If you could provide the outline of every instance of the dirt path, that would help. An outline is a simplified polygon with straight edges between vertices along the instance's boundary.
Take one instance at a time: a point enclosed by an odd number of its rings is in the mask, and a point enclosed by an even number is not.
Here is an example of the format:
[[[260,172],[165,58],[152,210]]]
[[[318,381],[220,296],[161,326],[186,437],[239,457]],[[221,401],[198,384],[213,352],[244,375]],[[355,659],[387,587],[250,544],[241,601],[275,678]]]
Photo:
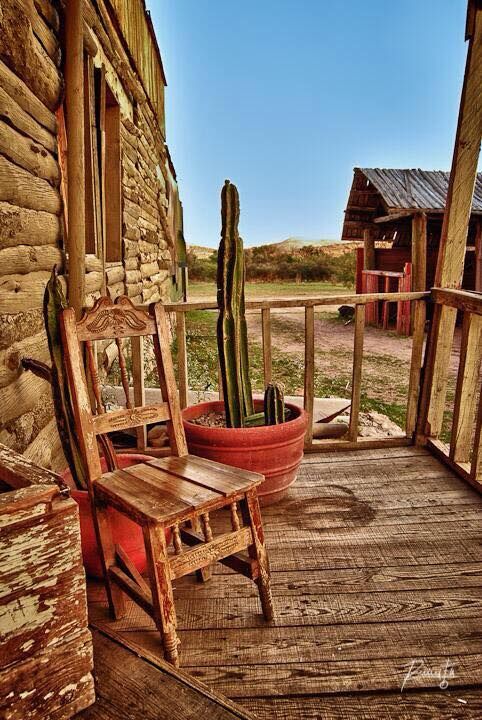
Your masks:
[[[403,405],[406,403],[412,346],[412,337],[397,336],[394,332],[366,326],[364,338],[363,371],[363,386],[369,396],[384,403],[395,403]],[[335,313],[325,310],[315,314],[315,324],[316,372],[326,379],[338,380],[337,391],[349,397],[353,357],[354,328],[353,323],[345,324],[336,319]],[[304,352],[304,314],[299,311],[272,311],[272,345],[274,351],[294,356],[302,356]],[[261,342],[261,320],[259,314],[249,313],[248,318],[248,326],[250,338],[259,343]],[[457,330],[451,361],[451,386],[453,383],[458,364],[461,331]]]

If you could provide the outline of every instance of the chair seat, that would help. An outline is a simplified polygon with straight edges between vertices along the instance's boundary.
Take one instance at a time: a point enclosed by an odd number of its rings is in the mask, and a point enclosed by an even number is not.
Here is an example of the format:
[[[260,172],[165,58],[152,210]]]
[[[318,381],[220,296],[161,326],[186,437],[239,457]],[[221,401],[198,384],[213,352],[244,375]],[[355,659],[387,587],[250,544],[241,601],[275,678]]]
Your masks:
[[[168,526],[192,515],[193,510],[203,513],[224,506],[263,481],[264,477],[257,473],[235,468],[191,455],[154,459],[105,474],[95,482],[94,489],[96,497],[122,512],[141,524],[156,523]]]

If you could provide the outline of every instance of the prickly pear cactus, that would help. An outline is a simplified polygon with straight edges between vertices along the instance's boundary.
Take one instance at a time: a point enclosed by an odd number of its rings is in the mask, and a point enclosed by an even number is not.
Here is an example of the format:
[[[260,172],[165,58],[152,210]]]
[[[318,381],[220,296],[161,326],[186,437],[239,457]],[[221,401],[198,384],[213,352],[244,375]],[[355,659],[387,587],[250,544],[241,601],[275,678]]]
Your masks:
[[[282,385],[278,383],[269,383],[266,388],[264,398],[264,413],[265,425],[276,425],[284,422],[284,389]]]
[[[227,427],[244,427],[246,417],[254,413],[250,379],[247,337],[247,328],[245,314],[245,275],[243,243],[238,230],[240,209],[238,192],[236,186],[226,179],[221,195],[221,212],[222,222],[221,239],[218,255],[217,282],[217,295],[219,312],[217,328],[217,339],[225,406]]]

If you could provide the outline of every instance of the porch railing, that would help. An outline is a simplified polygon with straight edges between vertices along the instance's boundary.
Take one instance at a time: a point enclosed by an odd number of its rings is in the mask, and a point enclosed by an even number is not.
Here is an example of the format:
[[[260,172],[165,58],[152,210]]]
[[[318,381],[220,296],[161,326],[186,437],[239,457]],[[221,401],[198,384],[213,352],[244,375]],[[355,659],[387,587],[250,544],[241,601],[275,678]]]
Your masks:
[[[431,295],[435,304],[451,307],[460,311],[462,315],[460,352],[456,383],[450,438],[450,443],[444,443],[439,438],[429,437],[424,438],[427,445],[436,455],[460,475],[479,489],[482,482],[482,397],[480,377],[482,354],[482,295],[460,290],[446,289],[433,289]],[[423,438],[424,411],[422,406],[419,431]],[[429,391],[432,389],[426,386],[424,395],[434,398],[434,393]],[[445,389],[436,389],[438,393],[443,393]]]
[[[401,292],[395,293],[345,294],[298,298],[283,298],[246,301],[246,311],[259,311],[261,315],[263,369],[265,386],[272,378],[271,311],[281,309],[298,309],[304,311],[304,379],[303,404],[309,418],[305,442],[305,451],[312,451],[404,445],[412,443],[417,421],[417,410],[420,390],[422,359],[426,313],[426,300],[431,297],[429,292]],[[412,304],[413,334],[404,432],[397,437],[364,438],[359,436],[359,417],[361,401],[363,354],[366,305],[381,301]],[[354,305],[354,336],[350,415],[347,433],[340,439],[313,439],[313,414],[315,394],[315,309],[328,305]],[[186,336],[186,313],[196,310],[218,310],[215,300],[183,302],[165,305],[166,310],[175,315],[176,321],[177,354],[180,401],[183,408],[187,405],[189,384],[188,371],[188,352]],[[133,357],[134,392],[137,399],[142,400],[144,391],[143,382],[142,352],[137,350]],[[145,446],[145,434],[139,437],[139,447]]]

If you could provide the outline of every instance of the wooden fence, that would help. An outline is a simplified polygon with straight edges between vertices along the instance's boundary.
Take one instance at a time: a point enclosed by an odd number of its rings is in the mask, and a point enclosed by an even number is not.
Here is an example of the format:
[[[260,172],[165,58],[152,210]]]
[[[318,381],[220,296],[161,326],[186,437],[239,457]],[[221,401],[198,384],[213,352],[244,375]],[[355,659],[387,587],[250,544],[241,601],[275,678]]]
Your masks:
[[[430,292],[403,292],[399,293],[386,293],[327,295],[303,298],[284,298],[246,301],[246,311],[259,311],[261,315],[263,364],[265,386],[272,378],[271,311],[281,309],[299,309],[304,311],[305,322],[304,343],[304,382],[303,405],[309,417],[308,427],[305,442],[305,451],[311,452],[410,444],[413,440],[417,419],[426,314],[426,302],[430,297]],[[365,438],[359,436],[359,417],[361,397],[363,354],[366,306],[372,302],[412,303],[413,321],[413,332],[405,431],[397,437]],[[334,305],[353,305],[355,309],[354,322],[354,340],[352,372],[350,418],[347,434],[340,439],[313,439],[313,413],[315,394],[315,308]],[[186,407],[188,400],[189,381],[188,372],[188,354],[186,334],[186,313],[196,310],[217,310],[216,301],[192,301],[165,305],[166,310],[175,315],[179,389],[181,406]],[[144,403],[144,386],[143,351],[139,342],[133,350],[134,397],[136,405]],[[138,448],[146,448],[145,430],[141,428],[138,435]]]
[[[480,374],[482,355],[482,295],[464,291],[448,289],[433,289],[431,295],[435,304],[456,309],[462,314],[462,323],[460,353],[455,393],[450,444],[444,443],[436,437],[424,437],[424,419],[428,413],[421,404],[419,424],[419,440],[424,443],[444,462],[462,477],[478,488],[482,480],[482,392],[480,392]],[[445,393],[445,388],[436,388],[435,394],[427,379],[423,394],[427,398],[432,397],[432,401],[438,400],[438,396]]]

